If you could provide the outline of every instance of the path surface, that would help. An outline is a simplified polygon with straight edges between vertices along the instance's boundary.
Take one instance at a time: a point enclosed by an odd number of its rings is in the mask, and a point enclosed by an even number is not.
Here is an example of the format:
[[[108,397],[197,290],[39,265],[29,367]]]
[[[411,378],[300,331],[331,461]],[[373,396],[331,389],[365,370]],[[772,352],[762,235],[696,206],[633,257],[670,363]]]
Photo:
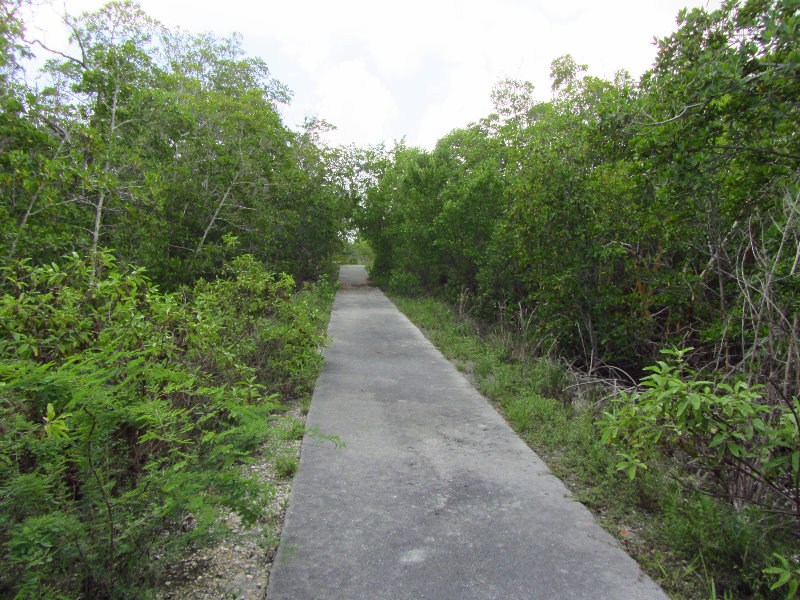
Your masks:
[[[325,354],[326,362],[313,396],[306,426],[340,437],[346,448],[305,438],[281,541],[266,594],[270,600],[419,600],[423,599],[572,600],[667,600],[657,585],[641,573],[637,565],[593,519],[477,391],[376,288],[368,288],[363,266],[343,266],[328,333],[333,339]]]

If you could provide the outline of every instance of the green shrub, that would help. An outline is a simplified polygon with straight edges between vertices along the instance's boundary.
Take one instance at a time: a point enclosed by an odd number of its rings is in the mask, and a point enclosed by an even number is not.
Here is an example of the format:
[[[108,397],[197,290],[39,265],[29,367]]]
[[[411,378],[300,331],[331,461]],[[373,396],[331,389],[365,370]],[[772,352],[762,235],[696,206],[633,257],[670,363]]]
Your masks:
[[[800,523],[796,517],[800,501],[797,484],[800,479],[800,436],[797,429],[800,404],[795,398],[792,405],[773,405],[765,402],[760,393],[761,386],[749,386],[743,380],[730,384],[702,379],[685,364],[684,355],[692,349],[663,351],[673,358],[648,368],[651,373],[642,380],[643,391],[630,395],[621,392],[599,422],[604,442],[618,445],[620,458],[618,467],[633,479],[639,470],[647,467],[647,461],[659,453],[683,454],[690,472],[696,473],[694,485],[727,499],[736,506],[755,505],[792,520],[791,529],[800,530]]]
[[[315,319],[316,310],[307,294],[295,296],[295,284],[291,275],[271,273],[250,255],[236,257],[223,272],[224,277],[211,282],[200,281],[195,287],[194,295],[201,332],[205,339],[208,352],[203,358],[205,368],[214,372],[233,384],[245,369],[268,391],[291,395],[299,393],[321,361],[319,350],[326,340]],[[321,285],[330,289],[330,285],[324,279]]]
[[[413,294],[418,292],[422,289],[420,277],[414,273],[400,269],[393,269],[389,277],[388,286],[391,291],[401,294]]]
[[[300,421],[293,418],[287,418],[279,425],[276,432],[279,438],[289,440],[301,440],[306,431],[304,424]]]
[[[138,598],[157,579],[163,566],[187,545],[199,543],[214,533],[220,508],[237,512],[245,522],[254,522],[262,512],[271,490],[241,474],[236,464],[273,433],[267,416],[279,406],[279,392],[296,393],[319,360],[318,350],[325,337],[314,327],[316,317],[303,297],[295,298],[292,278],[269,273],[249,256],[239,257],[225,270],[224,277],[178,294],[161,294],[138,268],[120,268],[109,253],[85,260],[73,254],[58,265],[35,267],[20,261],[4,268],[0,315],[0,564],[0,597],[31,598]]]

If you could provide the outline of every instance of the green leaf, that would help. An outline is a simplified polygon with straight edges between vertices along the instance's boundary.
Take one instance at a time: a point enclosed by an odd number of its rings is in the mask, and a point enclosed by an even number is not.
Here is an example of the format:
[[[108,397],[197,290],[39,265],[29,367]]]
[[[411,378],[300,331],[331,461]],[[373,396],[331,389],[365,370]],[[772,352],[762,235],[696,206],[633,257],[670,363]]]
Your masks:
[[[791,573],[784,569],[777,569],[775,570],[779,576],[777,580],[773,584],[770,588],[770,590],[774,590],[784,585],[788,582],[791,577]]]
[[[709,444],[709,448],[714,448],[722,444],[726,440],[727,436],[722,433],[717,433],[712,439],[712,440]]]
[[[740,457],[744,451],[743,447],[735,442],[729,441],[727,444],[727,449],[732,455],[736,457]]]

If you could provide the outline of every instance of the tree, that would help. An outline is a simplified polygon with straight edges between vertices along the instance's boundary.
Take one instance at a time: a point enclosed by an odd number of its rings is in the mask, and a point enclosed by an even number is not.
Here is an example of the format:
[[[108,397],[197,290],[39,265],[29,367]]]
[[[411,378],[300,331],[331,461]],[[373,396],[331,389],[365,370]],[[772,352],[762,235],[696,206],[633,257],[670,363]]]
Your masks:
[[[2,126],[6,152],[0,162],[8,200],[0,208],[8,217],[2,228],[4,254],[9,257],[28,256],[45,262],[71,250],[94,253],[101,247],[111,247],[126,260],[148,267],[155,280],[170,287],[191,282],[198,276],[215,277],[226,257],[248,252],[276,268],[307,278],[316,275],[339,242],[353,205],[352,195],[337,175],[339,154],[322,146],[314,123],[303,134],[290,131],[282,122],[277,108],[292,96],[285,86],[271,77],[264,61],[244,54],[239,36],[227,38],[171,32],[147,16],[134,2],[112,2],[96,12],[65,18],[74,47],[72,55],[54,49],[46,70],[52,85],[40,95],[14,87]],[[14,43],[24,48],[19,34]]]

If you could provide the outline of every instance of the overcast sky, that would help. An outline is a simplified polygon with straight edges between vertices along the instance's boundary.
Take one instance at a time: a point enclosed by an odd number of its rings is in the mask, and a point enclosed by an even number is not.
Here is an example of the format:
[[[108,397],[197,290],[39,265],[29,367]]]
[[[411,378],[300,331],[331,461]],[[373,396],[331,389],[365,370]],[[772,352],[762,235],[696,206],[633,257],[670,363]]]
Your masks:
[[[220,36],[240,31],[246,51],[265,60],[274,76],[294,90],[293,104],[284,111],[284,120],[290,127],[302,122],[305,115],[321,116],[339,128],[327,138],[332,144],[392,142],[405,136],[408,144],[432,148],[438,139],[454,128],[463,127],[491,112],[490,92],[495,83],[505,78],[528,80],[535,84],[537,99],[549,99],[549,65],[553,59],[570,52],[579,63],[588,63],[590,74],[610,78],[621,68],[637,77],[651,65],[656,55],[653,37],[663,37],[675,30],[678,11],[685,6],[719,7],[719,0],[410,0],[388,2],[380,0],[140,0],[143,10],[170,27],[178,26],[193,33],[212,31]],[[96,10],[103,0],[56,0],[55,6],[41,5],[28,22],[28,37],[40,36],[52,45],[63,44],[63,28],[59,25],[58,14]]]

